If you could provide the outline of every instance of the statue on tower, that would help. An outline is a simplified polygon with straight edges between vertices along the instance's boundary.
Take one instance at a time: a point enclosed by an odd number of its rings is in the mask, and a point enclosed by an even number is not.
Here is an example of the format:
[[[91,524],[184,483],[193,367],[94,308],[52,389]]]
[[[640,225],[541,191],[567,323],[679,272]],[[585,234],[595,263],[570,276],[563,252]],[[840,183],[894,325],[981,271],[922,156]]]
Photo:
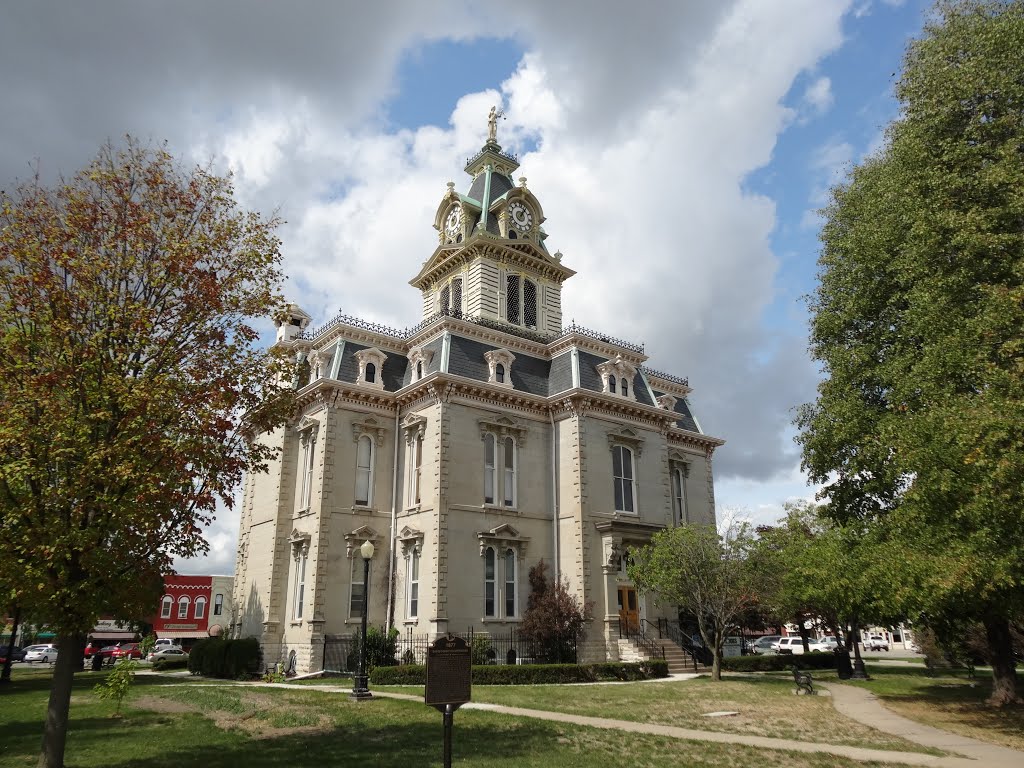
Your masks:
[[[488,142],[496,143],[497,119],[505,116],[503,111],[499,111],[495,106],[492,106],[488,116]]]

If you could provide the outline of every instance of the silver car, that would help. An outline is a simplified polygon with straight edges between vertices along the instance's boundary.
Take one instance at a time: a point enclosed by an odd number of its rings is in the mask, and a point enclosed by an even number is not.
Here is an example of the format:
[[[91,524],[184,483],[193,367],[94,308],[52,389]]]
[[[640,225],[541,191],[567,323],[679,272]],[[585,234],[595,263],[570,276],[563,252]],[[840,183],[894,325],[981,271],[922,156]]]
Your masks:
[[[38,661],[45,663],[55,662],[57,660],[58,650],[55,645],[51,644],[32,645],[25,649],[25,656],[24,661],[27,663]]]

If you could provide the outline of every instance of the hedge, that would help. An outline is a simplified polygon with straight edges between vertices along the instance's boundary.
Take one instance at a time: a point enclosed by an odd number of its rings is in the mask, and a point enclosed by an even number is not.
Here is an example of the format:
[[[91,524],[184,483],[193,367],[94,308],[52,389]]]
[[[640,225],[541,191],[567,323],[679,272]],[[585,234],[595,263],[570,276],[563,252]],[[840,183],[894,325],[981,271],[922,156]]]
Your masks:
[[[794,665],[801,669],[837,669],[836,655],[832,653],[817,652],[807,654],[793,655],[789,654],[753,655],[724,658],[721,665],[723,670],[744,672],[753,671],[788,671]]]
[[[184,668],[188,666],[188,660],[183,658],[165,658],[163,659],[158,659],[153,662],[153,669],[157,671],[162,671],[171,669]]]
[[[667,663],[662,660],[635,663],[603,663],[579,665],[571,664],[529,665],[474,665],[471,669],[472,683],[480,685],[508,685],[553,684],[610,681],[628,681],[668,677]],[[425,685],[425,665],[405,665],[395,667],[377,667],[370,672],[370,683],[378,685]]]
[[[261,660],[261,652],[258,640],[254,638],[232,639],[209,638],[198,641],[192,648],[188,661],[188,668],[191,673],[209,677],[232,679],[256,675],[259,671]]]

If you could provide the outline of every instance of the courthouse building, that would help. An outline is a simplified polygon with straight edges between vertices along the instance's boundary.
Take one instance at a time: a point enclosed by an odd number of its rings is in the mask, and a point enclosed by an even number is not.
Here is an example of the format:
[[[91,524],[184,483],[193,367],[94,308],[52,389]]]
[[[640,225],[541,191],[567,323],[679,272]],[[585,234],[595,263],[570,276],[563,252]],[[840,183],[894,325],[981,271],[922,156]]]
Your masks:
[[[234,595],[233,636],[260,638],[266,664],[291,657],[299,673],[322,668],[324,639],[357,635],[364,609],[371,624],[435,636],[448,632],[505,633],[520,622],[527,605],[528,571],[542,559],[593,612],[579,660],[616,660],[621,655],[620,619],[632,624],[676,615],[675,609],[638,594],[624,572],[628,549],[645,544],[654,533],[674,525],[715,524],[712,453],[724,441],[704,434],[688,404],[688,379],[649,368],[643,346],[562,322],[562,286],[575,274],[546,243],[544,208],[523,177],[513,179],[519,162],[497,144],[492,113],[488,141],[465,167],[470,179],[465,193],[449,182],[433,216],[439,244],[409,283],[421,294],[422,322],[401,332],[343,315],[314,330],[309,316],[294,304],[278,328],[277,344],[299,360],[298,409],[293,422],[263,437],[281,450],[267,472],[248,475],[243,496]],[[374,544],[366,605],[360,544]]]

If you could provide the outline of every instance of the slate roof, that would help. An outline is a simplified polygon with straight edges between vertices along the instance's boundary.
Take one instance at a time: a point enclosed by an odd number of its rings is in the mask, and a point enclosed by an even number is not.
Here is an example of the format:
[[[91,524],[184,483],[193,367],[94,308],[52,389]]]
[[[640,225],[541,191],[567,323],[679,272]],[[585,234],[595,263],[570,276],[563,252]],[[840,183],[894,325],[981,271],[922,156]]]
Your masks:
[[[677,398],[674,410],[680,417],[675,424],[679,427],[697,433],[701,432],[691,412],[687,401],[683,398]],[[664,393],[655,390],[655,397],[661,397]]]
[[[393,392],[402,388],[408,366],[408,359],[403,355],[382,350],[386,356],[381,376],[385,391]],[[370,348],[350,341],[346,341],[338,373],[338,380],[348,383],[355,383],[358,377],[359,365],[358,361],[355,357],[355,353]]]
[[[567,351],[552,360],[550,364],[548,384],[548,395],[554,395],[568,390],[573,387],[572,375],[571,352]]]
[[[490,198],[490,204],[514,187],[512,180],[508,177],[500,173],[492,172],[491,175]],[[483,200],[486,180],[486,173],[481,173],[474,179],[468,192],[467,197],[471,198],[481,205]]]
[[[489,380],[489,369],[484,353],[500,348],[453,334],[450,343],[448,366],[449,373],[484,382]],[[548,383],[551,363],[545,360],[520,353],[514,353],[515,360],[511,367],[511,381],[514,389],[545,397],[549,394]]]

